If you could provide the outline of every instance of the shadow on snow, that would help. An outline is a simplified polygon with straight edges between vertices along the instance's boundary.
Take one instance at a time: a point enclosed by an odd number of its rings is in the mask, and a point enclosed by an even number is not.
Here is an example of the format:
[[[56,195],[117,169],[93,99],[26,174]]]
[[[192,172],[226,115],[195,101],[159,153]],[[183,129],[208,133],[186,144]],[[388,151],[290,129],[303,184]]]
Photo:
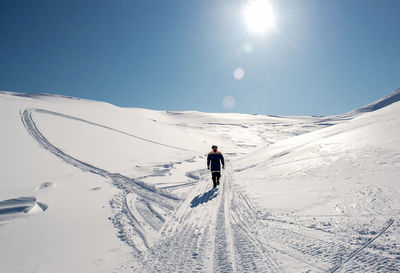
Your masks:
[[[197,195],[191,202],[191,208],[197,207],[198,205],[206,203],[210,201],[218,196],[218,189],[216,188],[214,188],[200,195]]]

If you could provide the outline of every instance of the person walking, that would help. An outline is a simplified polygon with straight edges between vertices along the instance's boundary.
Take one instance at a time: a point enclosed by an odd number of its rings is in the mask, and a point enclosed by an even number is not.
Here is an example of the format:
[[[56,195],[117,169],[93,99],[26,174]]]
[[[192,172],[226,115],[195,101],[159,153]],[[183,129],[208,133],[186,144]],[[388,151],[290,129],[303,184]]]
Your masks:
[[[209,171],[211,169],[213,185],[214,189],[218,184],[219,186],[219,182],[221,175],[221,164],[222,162],[222,167],[224,170],[224,158],[221,152],[217,150],[219,148],[215,145],[213,145],[212,148],[207,157],[207,167]]]

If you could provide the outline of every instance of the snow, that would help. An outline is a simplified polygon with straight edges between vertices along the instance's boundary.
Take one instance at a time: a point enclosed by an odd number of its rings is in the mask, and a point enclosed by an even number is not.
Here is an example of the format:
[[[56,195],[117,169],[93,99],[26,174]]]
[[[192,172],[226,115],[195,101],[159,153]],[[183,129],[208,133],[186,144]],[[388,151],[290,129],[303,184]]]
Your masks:
[[[0,177],[0,272],[377,272],[400,272],[399,229],[400,201],[399,197],[400,153],[399,89],[374,103],[341,115],[325,117],[284,117],[256,115],[161,111],[133,108],[120,108],[106,103],[54,95],[0,92],[1,138]],[[227,168],[223,171],[221,185],[213,190],[209,172],[206,168],[206,156],[212,144],[217,144],[225,156]]]

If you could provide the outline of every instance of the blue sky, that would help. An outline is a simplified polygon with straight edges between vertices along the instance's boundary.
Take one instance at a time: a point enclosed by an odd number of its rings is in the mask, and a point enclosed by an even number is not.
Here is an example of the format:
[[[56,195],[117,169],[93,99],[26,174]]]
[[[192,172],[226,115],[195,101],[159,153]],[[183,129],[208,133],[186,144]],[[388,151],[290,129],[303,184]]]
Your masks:
[[[369,103],[400,87],[400,0],[316,0],[270,1],[275,15],[275,28],[262,33],[251,33],[243,20],[243,10],[249,1],[211,0],[141,0],[45,1],[1,0],[0,5],[0,90],[53,93],[104,101],[120,106],[168,110],[195,110],[209,112],[233,112],[281,115],[326,115],[342,113]],[[234,98],[235,104],[232,109],[224,109],[223,100],[227,97]],[[235,79],[234,71],[239,68],[245,73],[242,79]]]

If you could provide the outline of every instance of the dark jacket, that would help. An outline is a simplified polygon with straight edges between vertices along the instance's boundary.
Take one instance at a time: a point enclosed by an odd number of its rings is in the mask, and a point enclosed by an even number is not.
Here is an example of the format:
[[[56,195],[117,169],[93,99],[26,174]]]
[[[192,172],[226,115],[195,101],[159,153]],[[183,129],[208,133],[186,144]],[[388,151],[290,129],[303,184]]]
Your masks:
[[[216,152],[215,153],[213,149],[212,151],[210,151],[207,157],[207,166],[210,167],[210,162],[211,164],[211,172],[220,171],[221,169],[221,162],[223,167],[224,165],[224,158],[221,152],[218,151]]]

